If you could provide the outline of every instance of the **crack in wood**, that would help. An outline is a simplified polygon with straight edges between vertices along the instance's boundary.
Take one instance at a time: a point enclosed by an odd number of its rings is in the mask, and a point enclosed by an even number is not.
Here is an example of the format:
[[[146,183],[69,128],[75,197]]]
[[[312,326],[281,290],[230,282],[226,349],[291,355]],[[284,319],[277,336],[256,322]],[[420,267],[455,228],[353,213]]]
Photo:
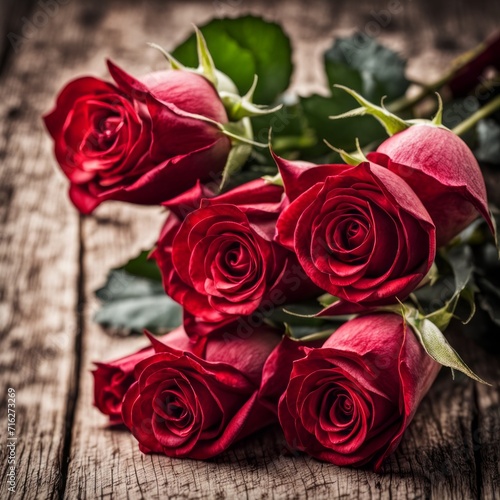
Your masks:
[[[80,381],[83,367],[82,360],[82,355],[83,337],[85,329],[85,307],[86,303],[85,290],[85,275],[84,268],[85,248],[83,236],[83,226],[85,217],[80,215],[78,221],[78,238],[79,246],[78,248],[76,286],[77,292],[77,300],[75,309],[76,319],[76,332],[74,340],[74,360],[73,369],[70,373],[70,378],[66,409],[63,447],[62,451],[60,484],[58,486],[59,498],[64,498],[66,493],[69,465],[70,463],[76,410],[80,389]]]

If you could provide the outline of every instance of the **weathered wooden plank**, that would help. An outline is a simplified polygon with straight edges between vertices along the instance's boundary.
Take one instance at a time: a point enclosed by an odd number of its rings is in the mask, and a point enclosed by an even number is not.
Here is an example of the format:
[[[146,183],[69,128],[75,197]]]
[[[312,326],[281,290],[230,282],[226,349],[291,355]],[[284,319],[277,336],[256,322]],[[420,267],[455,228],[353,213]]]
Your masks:
[[[26,24],[27,20],[29,23],[30,11],[33,4],[33,0],[19,0],[15,2],[0,2],[0,75],[8,63],[10,55],[19,53],[22,47],[24,38],[22,34],[30,29]]]
[[[3,233],[3,277],[8,286],[4,295],[10,345],[2,335],[2,347],[10,382],[19,382],[19,400],[27,405],[23,413],[22,469],[18,469],[27,497],[55,497],[65,485],[65,497],[157,498],[166,496],[192,498],[321,498],[342,497],[356,498],[457,497],[492,496],[498,486],[498,394],[482,387],[477,389],[477,419],[474,404],[475,384],[462,378],[455,383],[443,372],[422,406],[398,453],[389,461],[382,475],[334,467],[303,456],[290,456],[276,428],[263,432],[211,462],[193,462],[139,454],[134,439],[125,432],[105,430],[105,419],[91,408],[92,383],[89,371],[91,360],[118,356],[142,344],[141,339],[111,339],[90,322],[95,305],[91,291],[103,282],[107,271],[153,241],[161,220],[158,209],[139,209],[111,204],[99,209],[96,216],[83,221],[83,260],[85,283],[84,319],[68,315],[68,310],[76,311],[78,288],[78,249],[77,218],[62,199],[63,182],[47,183],[49,141],[41,141],[37,115],[47,107],[58,86],[79,72],[105,75],[103,60],[108,55],[137,75],[163,65],[162,58],[144,46],[151,39],[171,48],[190,31],[189,22],[201,24],[214,16],[254,12],[283,23],[293,40],[299,65],[293,86],[307,92],[321,89],[320,55],[334,34],[345,34],[356,28],[367,31],[370,22],[390,5],[385,2],[356,2],[356,11],[346,2],[321,2],[306,10],[300,2],[247,4],[238,0],[206,4],[200,1],[171,3],[97,2],[69,3],[30,41],[20,59],[13,59],[12,71],[0,92],[2,117],[18,113],[22,103],[21,118],[3,122],[4,139],[16,134],[0,152],[11,158],[2,187],[14,199],[5,215],[10,230]],[[439,73],[444,62],[479,40],[495,27],[494,7],[474,13],[475,6],[462,0],[454,12],[428,13],[420,3],[401,1],[402,7],[380,31],[380,38],[407,55],[417,56],[410,65],[410,73],[426,81]],[[72,351],[79,323],[83,330],[84,354],[73,433],[64,440],[65,418],[72,423],[71,397],[68,411],[66,395],[74,396]],[[29,353],[40,353],[53,332],[61,332],[65,343],[39,362],[36,356],[33,375],[15,374],[13,366],[24,366]],[[481,354],[471,365],[480,372],[485,362]],[[70,458],[67,479],[60,476],[65,458]],[[474,448],[475,432],[485,436],[478,451]],[[27,208],[37,208],[39,215],[29,216]],[[457,45],[440,42],[444,34]],[[25,345],[20,349],[14,347],[21,340]],[[24,283],[17,289],[10,282]],[[440,54],[431,49],[440,44]],[[60,370],[57,379],[50,370]],[[71,454],[65,456],[65,443]],[[468,30],[469,19],[476,19]],[[401,34],[410,27],[410,35]],[[482,472],[476,475],[477,463]]]
[[[140,479],[134,469],[142,459],[137,452],[136,444],[128,433],[106,429],[106,419],[92,407],[93,389],[91,371],[92,361],[123,355],[146,344],[145,339],[136,337],[121,339],[114,338],[102,332],[91,319],[98,305],[92,293],[101,284],[107,269],[127,260],[131,255],[152,245],[162,219],[161,211],[157,209],[137,209],[126,206],[107,206],[99,210],[99,215],[85,221],[83,235],[85,253],[84,266],[86,278],[85,332],[84,341],[84,361],[70,457],[69,472],[65,497],[69,499],[93,496],[97,498],[126,498],[128,490],[133,499],[144,479]],[[155,487],[153,472],[149,469],[149,488]]]
[[[478,370],[482,370],[483,375],[487,381],[491,383],[492,387],[476,384],[474,396],[476,412],[472,430],[472,447],[475,457],[477,469],[477,479],[478,491],[482,498],[497,498],[500,493],[500,338],[487,351],[473,346],[469,352],[473,353],[473,358]]]
[[[76,316],[78,269],[78,217],[62,194],[66,190],[65,183],[54,171],[51,146],[45,134],[40,116],[51,103],[60,78],[66,78],[71,62],[63,57],[47,58],[46,47],[53,36],[50,31],[40,29],[19,52],[13,52],[9,58],[8,71],[1,76],[0,87],[0,311],[0,420],[2,424],[2,444],[0,454],[0,497],[5,498],[57,498],[64,489],[65,448],[68,443],[72,399],[76,392],[76,361],[74,347],[79,330]],[[16,392],[16,445],[15,454],[16,494],[9,495],[7,480],[10,465],[7,461],[7,389],[11,386]],[[54,20],[59,31],[68,33],[72,29],[60,18]]]

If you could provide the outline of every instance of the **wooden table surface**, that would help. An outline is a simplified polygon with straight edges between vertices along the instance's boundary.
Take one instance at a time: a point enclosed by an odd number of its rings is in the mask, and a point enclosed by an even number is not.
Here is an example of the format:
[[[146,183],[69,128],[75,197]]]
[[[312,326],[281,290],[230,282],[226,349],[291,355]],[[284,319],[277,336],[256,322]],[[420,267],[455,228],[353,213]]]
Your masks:
[[[271,428],[249,438],[213,461],[200,462],[142,455],[130,433],[106,428],[106,420],[92,405],[92,361],[116,357],[145,344],[144,338],[113,338],[101,330],[91,319],[98,305],[92,291],[102,284],[108,270],[153,244],[163,218],[159,209],[109,203],[99,208],[93,216],[81,217],[67,200],[67,182],[55,167],[51,141],[44,131],[40,116],[52,106],[58,89],[69,79],[85,73],[106,77],[104,58],[110,57],[136,75],[164,67],[162,56],[145,46],[151,40],[171,49],[191,31],[190,22],[202,24],[213,17],[251,12],[281,22],[292,39],[297,66],[293,86],[303,92],[319,91],[325,83],[321,70],[321,54],[335,35],[373,29],[373,17],[396,5],[397,9],[386,26],[380,29],[379,39],[411,59],[408,76],[430,82],[454,56],[476,44],[500,25],[500,2],[448,2],[405,0],[362,1],[282,2],[233,0],[157,2],[52,0],[58,8],[44,16],[41,2],[3,0],[0,6],[0,126],[0,389],[0,498],[267,498],[492,498],[500,496],[500,359],[456,333],[451,340],[476,373],[494,384],[488,388],[458,375],[454,382],[449,371],[444,369],[422,404],[398,451],[389,459],[381,474],[332,466],[288,451],[278,428]],[[17,492],[10,497],[7,490],[6,414],[8,386],[17,393]],[[10,44],[6,32],[24,36],[22,46]]]

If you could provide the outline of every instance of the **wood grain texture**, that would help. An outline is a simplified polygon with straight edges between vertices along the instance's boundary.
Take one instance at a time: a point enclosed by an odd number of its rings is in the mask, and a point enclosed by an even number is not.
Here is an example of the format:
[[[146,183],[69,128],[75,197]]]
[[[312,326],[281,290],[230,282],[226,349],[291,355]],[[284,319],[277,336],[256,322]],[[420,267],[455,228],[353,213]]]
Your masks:
[[[72,63],[66,59],[47,59],[43,44],[49,41],[49,33],[41,33],[21,53],[13,53],[9,60],[9,71],[3,74],[0,81],[0,299],[0,409],[1,433],[0,464],[0,497],[7,498],[6,420],[7,388],[12,386],[16,390],[17,474],[17,498],[48,498],[60,496],[64,488],[63,472],[72,403],[76,389],[76,361],[74,347],[78,331],[77,309],[78,255],[78,217],[65,196],[66,184],[54,167],[50,142],[46,140],[41,118],[57,90],[59,74]],[[68,78],[68,72],[60,77]]]
[[[14,1],[8,0],[0,3],[0,74],[7,68],[10,56],[14,54],[18,54],[21,50],[29,30],[29,26],[25,23],[29,18],[33,4],[32,0],[18,0]]]
[[[292,87],[304,93],[325,92],[320,56],[335,35],[350,34],[355,28],[378,36],[380,40],[410,58],[409,77],[431,82],[451,58],[480,41],[498,25],[500,6],[493,2],[480,9],[473,3],[461,0],[445,8],[432,1],[312,2],[307,8],[300,2],[189,1],[181,2],[85,1],[72,0],[35,33],[19,54],[11,54],[7,68],[0,80],[0,150],[1,168],[0,245],[2,287],[0,291],[0,364],[2,368],[1,419],[5,406],[5,387],[12,386],[18,391],[19,457],[17,498],[229,498],[476,498],[496,498],[500,487],[500,367],[498,356],[487,353],[456,333],[451,340],[473,369],[496,385],[492,388],[480,386],[462,376],[453,381],[444,369],[421,406],[397,453],[388,460],[381,474],[340,468],[289,452],[278,427],[262,431],[214,460],[203,462],[142,455],[128,432],[106,429],[106,419],[92,407],[92,360],[115,358],[146,343],[140,338],[117,339],[104,334],[91,320],[97,306],[92,291],[104,282],[107,271],[153,243],[163,219],[159,208],[140,208],[110,203],[99,208],[94,216],[80,219],[65,198],[66,183],[53,172],[50,140],[43,133],[39,115],[50,108],[58,88],[78,74],[106,75],[104,60],[108,56],[136,76],[164,66],[163,58],[144,44],[151,40],[171,49],[191,31],[190,23],[203,24],[213,17],[234,16],[251,12],[282,23],[293,40],[296,70]],[[389,10],[390,20],[378,29],[373,23]],[[4,494],[5,461],[2,454],[0,493]]]

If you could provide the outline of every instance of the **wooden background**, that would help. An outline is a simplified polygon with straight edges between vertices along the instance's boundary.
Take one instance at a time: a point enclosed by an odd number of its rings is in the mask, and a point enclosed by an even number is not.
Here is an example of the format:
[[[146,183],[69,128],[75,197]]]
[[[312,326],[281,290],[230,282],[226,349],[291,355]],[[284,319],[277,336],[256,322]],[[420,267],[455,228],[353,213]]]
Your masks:
[[[334,36],[372,30],[376,14],[398,7],[386,27],[379,27],[379,39],[411,59],[408,76],[429,82],[440,73],[451,58],[480,41],[500,24],[500,2],[459,1],[449,2],[405,0],[308,2],[290,1],[283,2],[234,0],[158,2],[86,0],[51,0],[52,12],[44,15],[43,1],[3,0],[0,6],[0,245],[0,498],[10,498],[6,486],[6,387],[17,390],[17,492],[12,498],[297,498],[499,498],[500,492],[500,357],[476,346],[458,333],[451,340],[475,372],[494,384],[487,388],[459,375],[454,382],[444,369],[421,406],[397,453],[389,459],[381,474],[336,467],[289,453],[277,427],[264,431],[212,461],[200,462],[142,455],[130,434],[106,429],[106,419],[92,407],[91,360],[114,358],[146,343],[140,338],[119,339],[108,336],[90,320],[97,306],[92,291],[104,282],[107,270],[153,244],[162,220],[159,210],[109,203],[99,208],[94,216],[82,218],[67,200],[67,182],[56,169],[51,144],[39,117],[52,106],[56,93],[66,81],[85,72],[106,77],[104,58],[110,57],[136,75],[164,66],[163,58],[144,44],[151,40],[171,49],[188,35],[191,21],[201,25],[212,17],[252,12],[280,22],[292,38],[297,66],[293,86],[303,92],[319,91],[325,83],[321,70],[321,55]],[[8,33],[23,36],[23,45],[9,43]]]

